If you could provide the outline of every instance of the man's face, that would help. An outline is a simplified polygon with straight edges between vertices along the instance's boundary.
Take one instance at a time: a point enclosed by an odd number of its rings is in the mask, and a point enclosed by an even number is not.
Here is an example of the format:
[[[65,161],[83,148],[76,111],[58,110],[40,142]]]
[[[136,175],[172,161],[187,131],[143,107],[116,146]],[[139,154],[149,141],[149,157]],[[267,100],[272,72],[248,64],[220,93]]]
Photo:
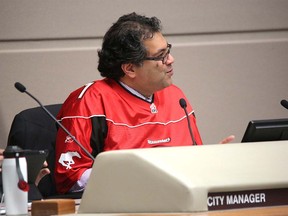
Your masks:
[[[164,59],[164,64],[162,60],[144,60],[143,64],[135,69],[135,77],[134,82],[136,89],[141,93],[146,96],[152,95],[153,93],[171,85],[172,83],[173,68],[172,65],[174,63],[174,59],[172,55],[168,52],[167,42],[161,33],[155,33],[153,38],[145,40],[144,44],[147,50],[147,58],[154,57],[154,58],[167,56]]]

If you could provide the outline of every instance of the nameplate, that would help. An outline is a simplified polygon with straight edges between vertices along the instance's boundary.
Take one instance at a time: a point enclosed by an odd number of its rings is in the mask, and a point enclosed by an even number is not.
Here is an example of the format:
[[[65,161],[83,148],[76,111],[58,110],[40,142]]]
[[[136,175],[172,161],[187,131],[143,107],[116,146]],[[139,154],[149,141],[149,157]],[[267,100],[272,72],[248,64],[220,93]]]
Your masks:
[[[284,205],[288,205],[288,188],[283,188],[281,189],[274,189],[252,190],[241,191],[229,192],[218,192],[208,193],[207,202],[208,210],[219,210],[230,209],[245,208],[260,207],[271,206]]]

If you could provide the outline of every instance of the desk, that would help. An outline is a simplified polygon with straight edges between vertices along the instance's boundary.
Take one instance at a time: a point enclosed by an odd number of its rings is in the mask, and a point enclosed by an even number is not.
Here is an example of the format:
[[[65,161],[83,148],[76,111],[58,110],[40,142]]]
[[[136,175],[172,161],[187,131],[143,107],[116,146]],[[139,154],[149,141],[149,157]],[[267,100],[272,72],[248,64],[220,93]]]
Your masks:
[[[225,209],[238,209],[244,207],[259,208],[265,206],[275,206],[288,205],[288,176],[287,169],[288,141],[281,142],[265,142],[245,144],[213,145],[142,149],[112,151],[104,152],[98,155],[92,169],[87,186],[83,195],[79,209],[80,213],[95,212],[168,212],[200,212],[216,206],[218,211]]]
[[[278,206],[265,207],[249,208],[235,209],[225,210],[205,211],[201,212],[173,213],[89,213],[77,214],[78,209],[80,201],[82,200],[76,198],[75,202],[76,208],[75,207],[76,213],[74,214],[65,214],[63,215],[70,216],[94,216],[92,215],[99,216],[245,216],[249,215],[258,216],[288,216],[288,205]],[[30,211],[28,215],[32,215]]]
[[[242,209],[225,210],[221,211],[219,211],[199,212],[191,213],[128,213],[122,214],[118,213],[110,214],[102,214],[98,213],[92,214],[69,214],[69,216],[94,216],[92,215],[99,216],[101,215],[106,216],[248,216],[252,215],[255,216],[276,216],[274,215],[281,216],[288,216],[288,206],[276,206],[274,207],[250,208]]]

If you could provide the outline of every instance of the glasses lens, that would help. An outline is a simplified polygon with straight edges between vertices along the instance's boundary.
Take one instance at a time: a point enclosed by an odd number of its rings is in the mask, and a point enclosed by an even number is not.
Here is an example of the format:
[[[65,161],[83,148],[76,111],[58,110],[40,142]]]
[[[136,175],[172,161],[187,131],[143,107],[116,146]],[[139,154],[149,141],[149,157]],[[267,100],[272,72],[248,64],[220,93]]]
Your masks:
[[[166,53],[163,57],[162,63],[165,64],[166,64],[167,61],[170,53],[171,46],[168,46],[167,52]]]

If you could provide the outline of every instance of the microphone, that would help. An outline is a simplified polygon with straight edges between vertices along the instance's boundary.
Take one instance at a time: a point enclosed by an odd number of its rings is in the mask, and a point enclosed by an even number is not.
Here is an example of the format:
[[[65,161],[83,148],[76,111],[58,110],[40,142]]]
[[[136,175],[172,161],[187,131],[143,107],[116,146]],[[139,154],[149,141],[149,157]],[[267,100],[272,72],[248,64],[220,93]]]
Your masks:
[[[26,92],[26,87],[21,84],[22,83],[16,82],[14,86],[18,90],[22,93],[25,93],[35,100],[46,113],[57,123],[57,125],[61,127],[65,132],[65,133],[69,135],[72,139],[86,154],[89,157],[94,161],[95,160],[93,156],[91,154],[76,138],[60,123],[49,111],[45,106],[43,106],[41,102],[31,94],[27,91]]]
[[[280,102],[283,107],[287,109],[288,109],[288,101],[283,99],[284,100],[280,100],[282,101]]]
[[[186,107],[187,107],[187,104],[185,99],[181,98],[179,101],[180,106],[184,109],[187,119],[188,125],[189,130],[192,141],[192,145],[197,145],[196,141],[195,141],[191,126],[190,121],[189,115],[188,115]]]

